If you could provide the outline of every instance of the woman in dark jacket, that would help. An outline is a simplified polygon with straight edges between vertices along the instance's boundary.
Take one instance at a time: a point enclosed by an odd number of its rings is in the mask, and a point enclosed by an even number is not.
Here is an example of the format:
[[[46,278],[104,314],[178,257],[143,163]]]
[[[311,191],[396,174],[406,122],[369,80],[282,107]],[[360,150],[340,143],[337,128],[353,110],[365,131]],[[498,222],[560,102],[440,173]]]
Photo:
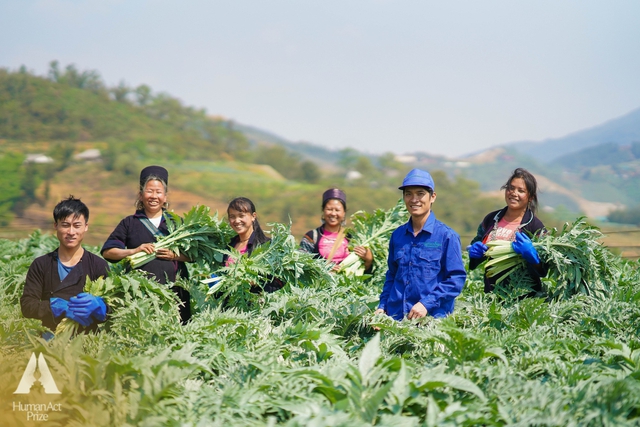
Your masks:
[[[246,254],[248,257],[260,245],[270,241],[261,228],[257,219],[257,215],[255,205],[250,199],[243,197],[238,197],[231,201],[227,209],[228,220],[230,225],[237,235],[232,238],[229,244],[229,248],[234,248],[242,255]],[[270,282],[263,284],[262,289],[270,293],[278,290],[283,287],[283,283],[279,279],[275,279]],[[234,259],[225,254],[223,258],[223,262],[227,267],[236,261]],[[252,286],[251,292],[256,293],[260,293],[260,286]]]
[[[505,191],[505,197],[506,207],[488,214],[479,226],[475,237],[467,248],[469,255],[469,270],[474,269],[486,259],[485,253],[488,249],[486,243],[490,241],[499,240],[511,241],[514,251],[519,254],[526,260],[529,273],[535,282],[534,291],[541,291],[540,277],[546,276],[547,270],[541,261],[529,237],[544,231],[544,225],[535,215],[538,203],[537,196],[537,183],[535,177],[529,172],[522,168],[517,168],[502,187]],[[494,288],[497,277],[488,278],[485,273],[484,280],[484,292],[491,292]]]
[[[348,256],[349,252],[348,248],[349,236],[344,233],[344,226],[346,214],[346,194],[341,190],[334,188],[324,192],[322,198],[322,225],[316,229],[308,231],[303,238],[300,244],[300,249],[306,252],[315,254],[337,264],[333,269],[338,269],[337,265]],[[367,248],[359,246],[354,248],[354,252],[363,260],[366,273],[370,272],[373,264],[373,256],[371,251]]]
[[[157,257],[138,269],[149,272],[161,284],[174,283],[178,277],[188,278],[188,272],[185,263],[190,261],[183,255],[177,255],[169,249],[154,249],[155,238],[169,234],[166,222],[169,218],[164,215],[167,205],[168,170],[160,166],[147,166],[140,173],[140,186],[135,214],[128,216],[122,220],[111,234],[101,249],[101,254],[107,261],[118,262],[124,258],[139,252],[154,253]],[[172,289],[183,302],[179,310],[183,324],[187,322],[191,316],[189,291],[175,285]]]

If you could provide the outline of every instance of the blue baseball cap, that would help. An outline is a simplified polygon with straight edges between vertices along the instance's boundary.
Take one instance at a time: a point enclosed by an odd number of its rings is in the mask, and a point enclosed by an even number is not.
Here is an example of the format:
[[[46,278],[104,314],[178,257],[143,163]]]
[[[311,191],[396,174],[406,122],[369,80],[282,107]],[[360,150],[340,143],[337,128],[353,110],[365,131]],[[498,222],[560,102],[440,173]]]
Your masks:
[[[413,186],[427,187],[434,191],[435,191],[435,184],[430,174],[426,171],[419,169],[412,169],[406,176],[403,181],[402,186],[397,187],[402,190],[406,187]]]

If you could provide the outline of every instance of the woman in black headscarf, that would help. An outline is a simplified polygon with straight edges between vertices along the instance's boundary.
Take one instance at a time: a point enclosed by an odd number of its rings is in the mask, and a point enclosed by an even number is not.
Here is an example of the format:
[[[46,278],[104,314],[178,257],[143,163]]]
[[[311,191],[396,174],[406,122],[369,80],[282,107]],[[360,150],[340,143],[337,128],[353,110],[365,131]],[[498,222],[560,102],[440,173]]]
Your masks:
[[[168,206],[167,200],[168,184],[168,171],[160,166],[147,166],[140,172],[140,184],[135,213],[123,219],[111,234],[101,249],[101,254],[107,261],[118,262],[124,258],[139,252],[144,252],[150,254],[155,252],[156,258],[138,268],[149,273],[161,284],[174,283],[178,277],[188,278],[188,273],[185,263],[190,261],[183,255],[179,256],[168,249],[155,249],[154,244],[157,237],[168,235],[167,220],[172,220],[163,214]],[[183,302],[179,310],[183,324],[187,322],[191,316],[189,291],[175,285],[172,289]]]

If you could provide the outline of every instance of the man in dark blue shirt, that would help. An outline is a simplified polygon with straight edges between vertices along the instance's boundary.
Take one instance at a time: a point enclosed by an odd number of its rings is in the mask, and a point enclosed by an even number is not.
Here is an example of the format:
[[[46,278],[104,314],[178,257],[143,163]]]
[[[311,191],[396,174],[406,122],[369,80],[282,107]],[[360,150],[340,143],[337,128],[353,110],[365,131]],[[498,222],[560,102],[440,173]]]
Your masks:
[[[445,224],[437,220],[430,207],[436,199],[435,185],[429,173],[419,169],[413,169],[406,176],[401,187],[405,204],[411,216],[409,221],[395,230],[392,235],[389,244],[388,269],[378,308],[375,314],[384,313],[398,320],[402,320],[405,316],[409,319],[417,319],[430,315],[434,317],[444,317],[453,311],[455,298],[460,294],[466,279],[466,273],[463,262],[459,235]]]

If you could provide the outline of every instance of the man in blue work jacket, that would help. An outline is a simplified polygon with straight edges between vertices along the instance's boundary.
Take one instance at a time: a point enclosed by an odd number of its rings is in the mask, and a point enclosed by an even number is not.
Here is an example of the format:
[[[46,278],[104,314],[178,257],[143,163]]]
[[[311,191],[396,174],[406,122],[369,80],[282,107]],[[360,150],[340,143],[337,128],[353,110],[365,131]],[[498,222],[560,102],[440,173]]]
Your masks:
[[[388,269],[378,308],[375,314],[384,313],[397,320],[402,320],[405,316],[409,319],[417,319],[430,315],[434,317],[444,317],[453,311],[455,298],[459,295],[465,283],[466,275],[463,262],[459,235],[449,227],[436,219],[431,207],[436,198],[434,181],[428,172],[418,169],[414,169],[408,173],[399,189],[403,191],[403,198],[411,218],[407,223],[397,228],[392,234],[389,245]]]

